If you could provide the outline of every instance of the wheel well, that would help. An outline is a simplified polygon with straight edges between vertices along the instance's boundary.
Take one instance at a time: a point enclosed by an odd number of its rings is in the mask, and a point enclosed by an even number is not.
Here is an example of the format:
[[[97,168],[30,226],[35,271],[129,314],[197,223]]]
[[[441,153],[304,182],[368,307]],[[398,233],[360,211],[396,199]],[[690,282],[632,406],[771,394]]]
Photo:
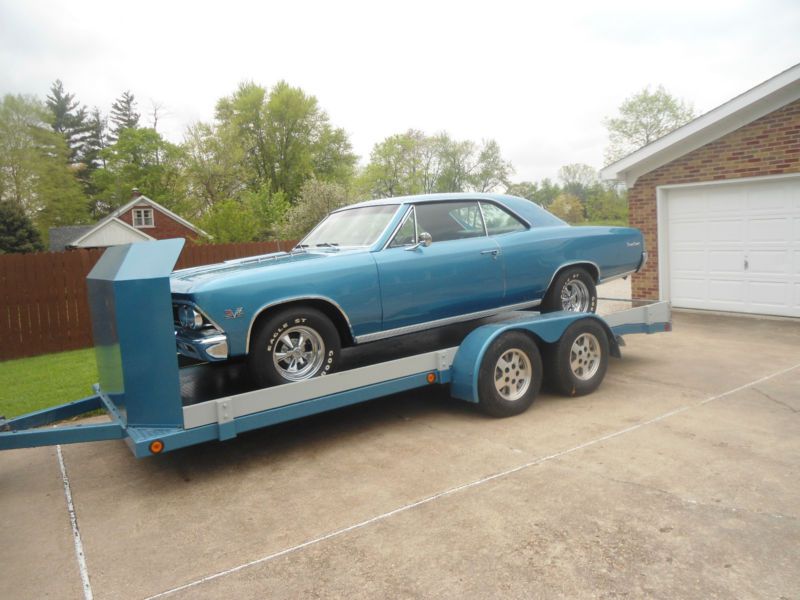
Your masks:
[[[553,282],[566,270],[572,268],[582,268],[587,271],[590,276],[592,277],[595,284],[599,283],[599,272],[598,268],[595,264],[588,262],[580,262],[578,263],[574,263],[563,266],[556,271],[548,287],[552,286]]]
[[[248,339],[249,340],[258,324],[271,315],[277,310],[281,310],[286,308],[300,306],[308,306],[320,311],[331,320],[339,335],[340,340],[342,347],[353,345],[354,341],[347,319],[339,308],[330,302],[322,299],[301,299],[286,302],[270,306],[261,311],[252,324],[249,332]]]

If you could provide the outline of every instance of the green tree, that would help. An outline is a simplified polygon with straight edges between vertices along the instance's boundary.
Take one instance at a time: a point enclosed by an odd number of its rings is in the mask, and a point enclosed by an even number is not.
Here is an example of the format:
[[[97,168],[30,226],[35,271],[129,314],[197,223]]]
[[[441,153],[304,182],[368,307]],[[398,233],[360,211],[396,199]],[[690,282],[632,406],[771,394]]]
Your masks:
[[[38,232],[31,221],[17,204],[9,201],[0,201],[0,254],[37,252],[44,249]]]
[[[477,192],[490,192],[508,185],[510,175],[514,172],[513,167],[510,162],[502,158],[500,147],[495,140],[484,141],[477,158],[477,164],[472,175],[471,186]]]
[[[624,100],[620,106],[618,116],[604,119],[604,123],[609,133],[609,145],[604,153],[607,164],[614,162],[685,124],[696,116],[692,105],[669,94],[662,86],[658,86],[652,93],[648,87]]]
[[[295,200],[303,183],[312,177],[345,183],[351,178],[357,157],[352,152],[349,140],[343,130],[331,127],[328,116],[319,106],[316,98],[281,80],[269,91],[253,83],[242,83],[234,94],[218,101],[216,111],[219,136],[226,144],[237,146],[246,168],[246,184],[251,189],[258,189],[268,181],[272,192],[284,191],[291,202]]]
[[[351,203],[345,188],[339,184],[311,179],[303,185],[297,202],[287,211],[282,231],[285,239],[299,239],[304,236],[331,211]]]
[[[184,172],[187,182],[187,193],[196,200],[200,211],[208,211],[217,203],[226,200],[239,198],[247,189],[245,183],[248,177],[243,148],[234,140],[225,138],[226,133],[217,126],[203,123],[195,123],[186,130],[183,147],[185,153]],[[255,189],[261,191],[264,184]]]
[[[84,162],[87,168],[90,172],[97,168],[106,166],[101,154],[102,150],[107,147],[107,120],[96,106],[91,112],[87,120],[87,134],[82,152]]]
[[[509,195],[515,196],[533,201],[538,190],[538,185],[536,182],[526,181],[514,183],[509,183],[506,187],[505,193]]]
[[[553,202],[549,208],[550,212],[567,222],[574,225],[580,223],[584,220],[584,213],[583,206],[578,198],[568,193],[561,193]]]
[[[66,92],[61,81],[57,79],[51,86],[50,93],[46,98],[46,104],[52,115],[52,129],[63,136],[70,150],[70,162],[74,163],[82,161],[82,150],[89,133],[89,129],[86,108],[80,105],[74,95]]]
[[[250,206],[233,199],[218,201],[198,220],[198,225],[211,236],[214,243],[250,242],[258,240],[259,228],[257,220]]]
[[[119,139],[120,133],[126,129],[135,129],[139,127],[140,113],[136,112],[137,105],[134,94],[129,91],[124,91],[120,97],[116,99],[112,105],[110,116],[111,123],[109,136],[110,141],[115,142]]]
[[[183,164],[184,154],[182,148],[163,139],[155,130],[148,128],[125,128],[120,131],[117,142],[101,151],[100,155],[106,166],[93,172],[92,181],[97,191],[94,197],[94,209],[97,215],[105,214],[129,201],[132,187],[140,189],[145,195],[173,211],[186,214],[193,213],[193,208],[186,198]]]
[[[502,158],[499,146],[494,140],[489,140],[480,145],[468,140],[461,141],[452,139],[445,131],[431,137],[417,130],[410,130],[388,137],[374,146],[370,156],[370,161],[359,178],[357,186],[359,192],[375,197],[388,197],[412,194],[438,192],[489,191],[508,185],[508,177],[513,171],[511,164]]]
[[[14,202],[44,233],[52,226],[85,223],[89,217],[87,201],[69,163],[69,150],[63,137],[52,130],[50,123],[51,114],[41,102],[30,96],[5,95],[0,106],[0,201]]]

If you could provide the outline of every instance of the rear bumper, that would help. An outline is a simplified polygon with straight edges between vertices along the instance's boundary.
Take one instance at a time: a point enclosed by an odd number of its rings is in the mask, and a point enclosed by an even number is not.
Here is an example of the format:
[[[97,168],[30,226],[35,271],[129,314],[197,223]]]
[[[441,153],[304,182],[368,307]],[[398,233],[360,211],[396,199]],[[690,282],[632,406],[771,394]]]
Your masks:
[[[176,346],[179,354],[195,359],[205,361],[219,361],[227,359],[229,352],[226,334],[213,330],[206,333],[177,329],[175,333]]]
[[[636,270],[637,273],[641,271],[645,266],[647,262],[648,256],[648,254],[646,250],[642,252],[642,257],[639,265]]]

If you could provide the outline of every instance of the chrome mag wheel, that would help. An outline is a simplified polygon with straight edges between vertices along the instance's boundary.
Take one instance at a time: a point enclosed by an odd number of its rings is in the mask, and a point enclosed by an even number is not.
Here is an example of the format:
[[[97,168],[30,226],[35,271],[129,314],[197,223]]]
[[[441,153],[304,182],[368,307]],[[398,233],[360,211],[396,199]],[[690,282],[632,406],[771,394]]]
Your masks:
[[[294,326],[282,332],[273,349],[273,361],[275,368],[280,376],[289,381],[300,381],[314,376],[323,364],[325,357],[325,344],[320,334],[314,329],[304,326]]]
[[[591,333],[586,332],[578,336],[574,341],[571,347],[569,361],[572,372],[576,378],[585,381],[591,379],[597,372],[600,366],[602,354],[602,350],[598,339]]]
[[[588,312],[591,302],[591,295],[586,284],[578,279],[573,279],[564,285],[561,292],[561,299],[562,309],[566,311],[577,312]]]
[[[530,361],[526,353],[519,349],[513,348],[501,354],[495,366],[494,375],[494,385],[500,397],[508,401],[515,401],[521,398],[527,391],[531,384],[533,372]]]

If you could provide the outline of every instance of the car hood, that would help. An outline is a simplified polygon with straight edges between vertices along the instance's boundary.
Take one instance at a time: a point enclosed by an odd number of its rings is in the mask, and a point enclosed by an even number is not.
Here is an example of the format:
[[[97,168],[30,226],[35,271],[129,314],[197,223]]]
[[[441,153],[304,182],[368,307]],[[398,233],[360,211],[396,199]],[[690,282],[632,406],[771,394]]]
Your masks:
[[[341,251],[322,251],[280,252],[232,260],[214,264],[178,270],[173,272],[170,278],[170,285],[172,293],[193,293],[212,286],[216,287],[220,284],[238,279],[243,275],[276,269],[290,265],[300,265],[312,261],[325,260],[352,253],[353,249]]]

